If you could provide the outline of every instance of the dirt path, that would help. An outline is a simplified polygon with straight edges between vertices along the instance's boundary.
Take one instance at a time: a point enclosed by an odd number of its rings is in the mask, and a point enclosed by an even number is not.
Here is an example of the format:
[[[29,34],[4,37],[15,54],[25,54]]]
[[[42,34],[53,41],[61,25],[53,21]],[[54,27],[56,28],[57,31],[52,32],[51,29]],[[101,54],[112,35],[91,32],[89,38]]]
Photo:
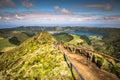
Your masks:
[[[116,78],[118,77],[116,76],[115,75],[100,69],[94,64],[89,61],[83,56],[82,56],[79,54],[72,53],[61,46],[59,45],[60,50],[61,50],[67,54],[68,56],[76,66],[82,74],[85,79],[86,80],[120,80],[120,79]]]

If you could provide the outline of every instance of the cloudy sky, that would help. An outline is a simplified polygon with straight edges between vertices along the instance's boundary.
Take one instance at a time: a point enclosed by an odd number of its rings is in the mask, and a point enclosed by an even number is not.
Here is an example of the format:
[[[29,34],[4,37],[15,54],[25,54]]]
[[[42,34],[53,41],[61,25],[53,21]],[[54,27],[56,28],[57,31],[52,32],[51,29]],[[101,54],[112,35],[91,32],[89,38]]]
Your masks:
[[[0,0],[0,28],[8,27],[27,26],[88,26],[105,27],[119,27],[120,29],[120,0]]]

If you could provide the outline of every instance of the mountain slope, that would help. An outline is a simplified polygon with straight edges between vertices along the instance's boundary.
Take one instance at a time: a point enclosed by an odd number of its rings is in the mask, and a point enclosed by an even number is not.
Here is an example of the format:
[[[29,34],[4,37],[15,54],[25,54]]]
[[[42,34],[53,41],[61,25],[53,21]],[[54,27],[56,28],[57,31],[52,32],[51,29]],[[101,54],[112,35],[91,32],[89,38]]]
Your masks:
[[[50,34],[43,32],[29,39],[23,43],[18,47],[12,50],[0,55],[0,78],[1,80],[5,79],[6,80],[13,79],[11,80],[20,79],[27,80],[25,79],[31,80],[35,79],[36,80],[52,80],[57,79],[61,80],[62,79],[66,80],[67,79],[72,80],[73,78],[67,65],[62,54],[54,44],[56,41]]]

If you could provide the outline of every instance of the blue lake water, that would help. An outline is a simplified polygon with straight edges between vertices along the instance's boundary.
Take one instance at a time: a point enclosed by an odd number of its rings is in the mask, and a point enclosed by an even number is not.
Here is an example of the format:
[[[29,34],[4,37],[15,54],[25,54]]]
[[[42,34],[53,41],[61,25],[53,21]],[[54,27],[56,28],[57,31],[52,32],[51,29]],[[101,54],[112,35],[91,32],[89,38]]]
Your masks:
[[[94,33],[88,32],[76,31],[67,32],[70,34],[75,34],[81,36],[81,35],[92,36],[102,36],[102,35]]]

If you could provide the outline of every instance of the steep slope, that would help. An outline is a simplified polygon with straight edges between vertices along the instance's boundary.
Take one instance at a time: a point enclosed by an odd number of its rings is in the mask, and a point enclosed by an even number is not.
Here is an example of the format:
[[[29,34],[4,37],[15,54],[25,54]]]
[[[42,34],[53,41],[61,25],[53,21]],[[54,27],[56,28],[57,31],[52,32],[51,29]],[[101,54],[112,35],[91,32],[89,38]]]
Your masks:
[[[41,32],[43,33],[38,34],[35,36],[29,39],[22,44],[18,47],[12,50],[0,55],[0,80],[13,80],[17,79],[28,80],[49,80],[55,80],[55,79],[59,80],[63,80],[69,79],[67,80],[72,80],[73,78],[69,69],[66,63],[62,54],[54,44],[56,41],[51,35],[45,32]]]

